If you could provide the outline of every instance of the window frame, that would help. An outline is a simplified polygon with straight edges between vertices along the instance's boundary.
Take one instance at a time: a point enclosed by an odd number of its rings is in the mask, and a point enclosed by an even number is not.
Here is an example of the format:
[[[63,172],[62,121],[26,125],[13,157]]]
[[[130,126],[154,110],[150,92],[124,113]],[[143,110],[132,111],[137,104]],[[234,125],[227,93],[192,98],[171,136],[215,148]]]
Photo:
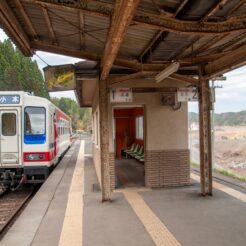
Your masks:
[[[47,133],[46,128],[46,109],[45,107],[35,106],[25,106],[24,111],[24,135],[27,136],[41,136],[46,135],[46,131]],[[44,109],[44,117],[45,115],[44,120],[44,124],[45,122],[44,127],[44,131],[45,129],[44,133],[40,134],[27,134],[26,131],[26,117],[25,113],[27,108],[40,108]]]
[[[3,112],[1,115],[1,135],[7,137],[16,136],[17,132],[17,114],[13,112]],[[3,131],[4,130],[2,122],[3,122],[3,115],[6,114],[13,114],[15,117],[15,133],[11,135],[5,135]]]
[[[135,121],[135,130],[136,128],[135,134],[135,138],[138,140],[144,140],[144,116],[142,115],[138,115],[140,116],[136,116]],[[140,123],[139,119],[142,118],[142,136],[140,136],[139,125],[139,121]]]

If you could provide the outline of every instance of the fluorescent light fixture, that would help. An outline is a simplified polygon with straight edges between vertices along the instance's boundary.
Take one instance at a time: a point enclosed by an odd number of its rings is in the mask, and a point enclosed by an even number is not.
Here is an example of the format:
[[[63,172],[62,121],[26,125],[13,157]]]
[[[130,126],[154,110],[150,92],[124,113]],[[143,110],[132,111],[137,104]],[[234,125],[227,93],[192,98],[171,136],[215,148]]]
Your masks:
[[[162,71],[158,74],[155,77],[156,83],[158,83],[162,81],[166,78],[170,76],[170,75],[174,73],[178,70],[180,65],[179,62],[174,62],[172,63]]]

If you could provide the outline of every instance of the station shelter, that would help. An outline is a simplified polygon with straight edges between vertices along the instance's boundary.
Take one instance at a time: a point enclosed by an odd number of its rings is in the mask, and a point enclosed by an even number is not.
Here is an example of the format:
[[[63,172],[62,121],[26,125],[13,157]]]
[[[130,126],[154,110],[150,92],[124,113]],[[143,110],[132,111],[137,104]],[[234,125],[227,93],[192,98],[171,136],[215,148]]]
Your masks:
[[[155,0],[129,0],[85,1],[71,0],[67,1],[55,0],[0,0],[0,25],[25,56],[33,56],[36,51],[44,51],[83,59],[85,62],[57,67],[48,66],[44,71],[49,91],[75,90],[80,107],[92,107],[93,115],[93,158],[102,192],[102,201],[110,201],[112,192],[117,187],[139,185],[150,187],[181,186],[189,184],[188,114],[187,107],[187,100],[180,100],[180,93],[194,89],[199,100],[200,167],[201,195],[212,195],[212,165],[211,124],[210,115],[213,104],[210,88],[210,80],[246,64],[246,6],[245,1],[237,0],[232,1],[204,0],[175,0],[169,1]],[[57,80],[48,80],[54,76]]]

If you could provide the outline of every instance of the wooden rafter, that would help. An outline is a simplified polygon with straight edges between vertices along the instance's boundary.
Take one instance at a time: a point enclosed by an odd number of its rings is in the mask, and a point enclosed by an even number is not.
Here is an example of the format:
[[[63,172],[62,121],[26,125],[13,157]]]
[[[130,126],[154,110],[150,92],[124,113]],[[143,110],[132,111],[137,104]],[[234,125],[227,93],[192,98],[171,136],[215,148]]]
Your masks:
[[[246,64],[246,45],[243,46],[239,48],[232,51],[218,59],[212,62],[205,66],[205,73],[208,78],[212,78],[215,76],[220,75],[233,69],[235,69]]]
[[[29,39],[27,35],[23,29],[20,25],[16,18],[13,14],[12,11],[5,0],[1,0],[0,3],[0,21],[2,25],[3,28],[6,29],[8,35],[15,41],[17,45],[22,51],[26,56],[31,56],[33,53],[30,47],[29,43]]]
[[[33,50],[40,50],[74,57],[82,59],[86,59],[96,61],[100,61],[102,57],[102,56],[96,53],[84,51],[85,50],[77,50],[63,47],[52,44],[45,42],[38,41],[34,41],[30,43]],[[129,60],[124,58],[116,58],[114,64],[117,65],[130,68],[135,70],[138,71],[160,71],[164,69],[170,63],[162,63],[158,64],[144,63],[137,62],[133,60]],[[226,54],[227,53],[221,52],[223,53],[216,53],[211,55],[207,55],[189,58],[181,59],[177,59],[177,61],[182,65],[180,66],[198,65],[198,64],[210,62],[215,60]]]
[[[195,21],[190,21],[178,20],[174,18],[169,17],[150,13],[139,10],[137,10],[133,18],[132,23],[140,25],[146,28],[186,34],[197,34],[201,35],[212,34],[221,34],[245,29],[246,16],[234,18],[233,20],[229,20],[220,22],[208,22],[202,23]],[[87,14],[102,16],[109,18],[112,14],[113,6],[110,4],[93,0],[90,1],[86,4],[82,4],[82,2],[76,2],[69,1],[61,3],[59,0],[22,0],[30,3],[40,4],[44,6],[57,8],[65,10],[68,9],[73,9],[77,10],[79,9]]]
[[[190,76],[180,75],[176,73],[173,74],[168,77],[177,81],[188,83],[192,84],[193,85],[199,86],[199,80],[191,77]]]
[[[84,15],[80,10],[79,12],[79,17],[80,33],[80,49],[84,49],[83,48],[85,44],[85,26]]]
[[[115,5],[115,7],[111,23],[110,29],[105,46],[104,52],[102,58],[101,65],[102,69],[101,76],[100,75],[101,80],[106,80],[109,74],[111,68],[117,56],[120,47],[128,27],[132,19],[140,0],[116,0]]]
[[[43,12],[45,20],[46,23],[52,39],[52,42],[55,44],[57,44],[57,41],[54,30],[53,29],[53,28],[49,15],[48,11],[46,7],[42,7]]]
[[[227,16],[227,18],[230,18],[242,5],[246,4],[246,0],[240,0],[230,11]]]
[[[228,2],[230,0],[219,0],[206,14],[200,21],[201,22],[206,22],[209,18],[209,17],[214,15],[217,11],[223,8],[223,6],[225,6]]]
[[[161,41],[158,41],[162,35],[163,35],[165,31],[161,30],[158,30],[156,34],[155,34],[153,38],[150,42],[145,48],[139,57],[139,60],[142,61],[144,56],[151,50],[154,45],[156,45],[156,42],[160,43],[159,42]],[[174,19],[176,17],[186,4],[189,0],[183,0],[180,4],[177,9],[173,15]]]
[[[227,36],[230,34],[225,34],[223,35],[218,35],[211,38],[208,42],[201,46],[193,52],[192,52],[191,56],[194,56],[207,50],[212,46],[219,42]],[[190,57],[190,54],[189,55]]]
[[[223,44],[219,46],[212,48],[206,51],[215,53],[217,52],[221,52],[232,46],[233,46],[238,43],[245,39],[246,37],[246,32],[245,32],[238,35],[230,40],[230,41]]]
[[[33,39],[37,40],[38,36],[36,31],[25,10],[21,2],[19,1],[21,0],[14,0],[16,6],[19,10],[27,26],[29,31],[32,35]]]
[[[174,17],[176,17],[188,2],[190,0],[185,0],[181,1],[181,2],[177,8],[174,14]]]
[[[82,59],[86,59],[96,61],[100,61],[102,57],[97,53],[88,52],[80,50],[70,49],[72,48],[67,48],[44,42],[38,41],[34,41],[32,42],[31,43],[31,48],[34,50],[40,50],[44,51],[49,52],[70,56]],[[114,64],[117,65],[130,68],[135,70],[152,71],[159,71],[163,69],[168,65],[166,64],[144,64],[131,60],[129,60],[121,58],[116,58]]]
[[[132,79],[136,79],[146,77],[152,76],[157,74],[159,72],[156,72],[152,71],[154,72],[149,71],[149,72],[140,71],[132,74],[131,74],[120,76],[113,77],[108,80],[108,84],[111,85],[122,82],[127,81]]]

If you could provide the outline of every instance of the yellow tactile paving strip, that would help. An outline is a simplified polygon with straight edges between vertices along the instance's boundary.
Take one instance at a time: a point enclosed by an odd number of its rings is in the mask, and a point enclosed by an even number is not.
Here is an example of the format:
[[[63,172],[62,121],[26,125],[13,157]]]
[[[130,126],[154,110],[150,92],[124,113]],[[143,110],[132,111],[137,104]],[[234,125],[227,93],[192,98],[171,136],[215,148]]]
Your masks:
[[[79,152],[71,184],[68,200],[64,221],[59,243],[59,246],[82,246],[83,239],[82,235],[83,229],[83,205],[84,183],[84,162],[83,164],[84,156],[84,141],[81,141],[80,149]]]
[[[222,191],[233,197],[238,199],[244,202],[246,202],[246,194],[245,194],[241,192],[226,186],[222,184],[218,183],[214,181],[213,182],[213,186],[214,188]],[[191,177],[192,179],[197,181],[200,182],[200,176],[195,174],[191,173]]]
[[[154,242],[157,246],[179,246],[181,245],[167,228],[153,212],[138,193],[136,189],[127,189],[125,190],[121,190],[125,197],[140,220],[151,237]]]

